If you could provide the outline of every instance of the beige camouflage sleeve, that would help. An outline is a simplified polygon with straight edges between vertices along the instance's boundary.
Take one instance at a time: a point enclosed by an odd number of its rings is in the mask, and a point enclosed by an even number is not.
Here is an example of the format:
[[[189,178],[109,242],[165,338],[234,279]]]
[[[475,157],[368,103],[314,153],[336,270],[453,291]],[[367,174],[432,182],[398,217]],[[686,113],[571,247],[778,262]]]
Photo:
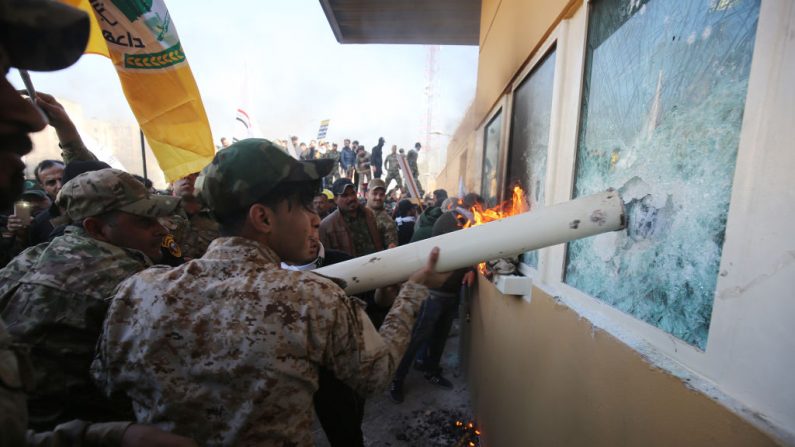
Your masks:
[[[428,295],[428,287],[412,282],[406,281],[378,333],[365,313],[364,308],[353,300],[341,299],[339,303],[354,303],[349,305],[342,305],[338,307],[333,324],[331,337],[324,353],[324,365],[332,370],[338,378],[357,390],[363,396],[384,390],[389,383],[407,347],[416,315],[422,302]]]

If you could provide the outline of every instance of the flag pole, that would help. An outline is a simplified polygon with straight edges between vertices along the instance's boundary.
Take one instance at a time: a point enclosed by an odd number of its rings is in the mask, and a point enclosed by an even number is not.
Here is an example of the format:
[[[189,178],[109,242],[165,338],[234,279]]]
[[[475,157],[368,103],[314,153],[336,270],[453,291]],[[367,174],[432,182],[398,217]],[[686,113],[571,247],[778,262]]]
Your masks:
[[[143,175],[144,179],[148,179],[147,170],[146,158],[145,147],[145,139],[143,131],[139,128],[141,148],[141,152],[143,169]]]

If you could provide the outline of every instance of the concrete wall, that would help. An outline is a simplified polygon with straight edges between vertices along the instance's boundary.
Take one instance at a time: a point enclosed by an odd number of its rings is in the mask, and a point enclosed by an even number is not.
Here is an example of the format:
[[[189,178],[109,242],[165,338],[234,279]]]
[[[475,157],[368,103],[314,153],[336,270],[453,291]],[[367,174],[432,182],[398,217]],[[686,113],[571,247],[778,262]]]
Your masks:
[[[795,135],[795,57],[795,3],[788,0],[763,0],[760,15],[724,244],[707,348],[703,351],[561,282],[566,253],[563,245],[540,250],[538,268],[525,271],[535,283],[533,294],[522,299],[501,295],[489,284],[481,283],[473,311],[474,369],[472,387],[488,445],[768,445],[775,442],[795,446],[795,390],[791,376],[795,368],[795,240],[790,229],[795,217],[795,152],[791,148]],[[466,184],[478,187],[482,155],[482,127],[500,106],[510,115],[512,89],[553,44],[558,51],[547,174],[546,205],[571,199],[588,10],[584,2],[485,0],[482,10],[478,92],[470,122],[462,124],[458,150],[451,150],[440,184],[455,192],[457,186],[456,160],[467,152]],[[501,150],[504,158],[507,144],[504,140]]]
[[[533,52],[542,43],[544,38],[552,30],[552,25],[569,15],[580,6],[580,0],[484,0],[481,9],[480,40],[480,52],[478,68],[478,81],[475,104],[477,113],[482,117],[494,105]]]
[[[520,297],[499,294],[493,285],[481,277],[477,297],[471,307],[471,327],[476,335],[471,351],[473,396],[484,443],[490,446],[764,446],[776,445],[770,438],[718,403],[691,389],[679,379],[653,366],[637,352],[607,333],[597,329],[571,309],[544,293],[535,293],[530,303]]]
[[[85,117],[81,105],[69,101],[61,100],[62,104],[81,134],[87,147],[102,161],[106,162],[115,168],[123,169],[133,174],[143,175],[143,168],[141,158],[139,128],[135,125],[117,122],[104,121]],[[32,178],[35,166],[41,161],[47,159],[60,160],[61,156],[57,136],[53,128],[49,126],[42,131],[32,135],[34,150],[25,159],[27,176]],[[165,189],[167,185],[164,176],[150,147],[146,143],[147,174],[154,184],[156,188]]]

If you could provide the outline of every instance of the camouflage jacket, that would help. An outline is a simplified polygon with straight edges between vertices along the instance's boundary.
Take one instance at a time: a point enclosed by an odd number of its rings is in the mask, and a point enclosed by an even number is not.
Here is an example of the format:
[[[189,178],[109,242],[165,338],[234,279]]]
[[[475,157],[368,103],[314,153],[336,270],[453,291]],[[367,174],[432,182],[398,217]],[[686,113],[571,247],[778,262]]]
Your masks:
[[[384,208],[377,210],[371,208],[375,215],[378,230],[381,235],[384,245],[384,249],[388,248],[390,244],[398,245],[397,228],[395,221],[391,217],[389,213]]]
[[[89,373],[96,343],[100,335],[107,304],[105,300],[122,280],[152,264],[142,252],[119,247],[88,237],[82,228],[69,226],[65,233],[48,244],[40,244],[24,251],[0,271],[0,312],[15,343],[29,351],[35,373],[33,381],[35,388],[29,399],[31,423],[34,427],[53,427],[57,423],[76,418],[91,420],[121,420],[131,418],[128,402],[107,402],[92,384]]]
[[[203,255],[212,240],[216,239],[219,235],[219,226],[217,222],[210,214],[208,210],[203,210],[189,217],[181,207],[178,213],[161,221],[173,236],[181,252],[181,256],[191,259],[199,258]]]
[[[361,393],[370,394],[386,388],[409,340],[413,322],[428,288],[411,282],[405,284],[379,333],[372,326],[359,300],[346,296],[342,289],[330,280],[310,272],[281,270],[278,257],[271,249],[255,241],[238,237],[222,237],[212,242],[205,256],[175,268],[158,266],[137,274],[120,285],[109,309],[104,331],[92,369],[95,379],[108,392],[123,390],[132,398],[137,419],[215,445],[269,445],[312,446],[312,395],[318,388],[318,367],[323,366]]]
[[[340,155],[341,155],[339,151],[335,151],[329,150],[324,154],[323,158],[330,159],[334,161],[334,166],[332,170],[332,171],[336,169],[337,170],[339,169],[340,159]]]
[[[395,173],[399,173],[399,169],[400,169],[399,165],[398,156],[397,154],[391,154],[386,157],[384,164],[385,168],[388,172]]]
[[[27,429],[27,409],[25,392],[28,387],[24,380],[31,378],[32,374],[28,360],[23,353],[16,350],[2,320],[0,320],[0,447],[37,446],[57,447],[68,446],[110,446],[121,445],[122,434],[132,422],[114,422],[95,424],[77,420],[62,424],[47,432],[37,433]]]

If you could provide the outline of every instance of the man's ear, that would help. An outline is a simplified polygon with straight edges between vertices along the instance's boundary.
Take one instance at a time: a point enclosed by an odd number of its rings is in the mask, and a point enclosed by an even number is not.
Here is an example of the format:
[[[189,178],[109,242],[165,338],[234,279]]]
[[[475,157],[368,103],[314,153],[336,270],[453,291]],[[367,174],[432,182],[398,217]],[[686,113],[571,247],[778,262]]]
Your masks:
[[[255,202],[248,210],[248,222],[250,226],[260,233],[270,233],[274,225],[275,213],[271,208]]]
[[[101,219],[94,217],[88,217],[83,220],[82,225],[86,232],[93,238],[102,241],[107,242],[108,238],[106,234],[106,224]]]

